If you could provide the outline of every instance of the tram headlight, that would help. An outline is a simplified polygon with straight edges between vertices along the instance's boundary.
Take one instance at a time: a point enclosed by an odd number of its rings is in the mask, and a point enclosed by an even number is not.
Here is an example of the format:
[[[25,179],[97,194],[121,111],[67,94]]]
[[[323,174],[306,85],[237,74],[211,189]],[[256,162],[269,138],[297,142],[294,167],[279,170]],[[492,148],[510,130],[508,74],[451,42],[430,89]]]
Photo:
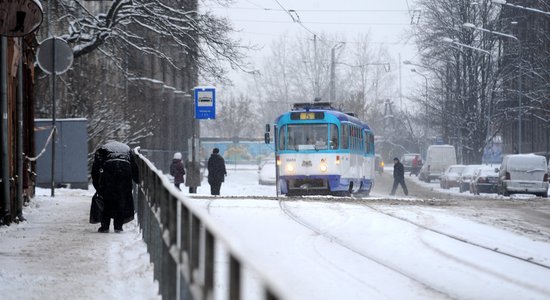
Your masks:
[[[286,168],[287,172],[292,173],[295,171],[295,165],[291,163],[287,163],[289,164],[286,164]]]
[[[321,163],[320,166],[320,171],[324,173],[328,171],[328,167],[326,163]]]
[[[335,164],[339,165],[341,162],[340,157],[338,154],[336,157]]]

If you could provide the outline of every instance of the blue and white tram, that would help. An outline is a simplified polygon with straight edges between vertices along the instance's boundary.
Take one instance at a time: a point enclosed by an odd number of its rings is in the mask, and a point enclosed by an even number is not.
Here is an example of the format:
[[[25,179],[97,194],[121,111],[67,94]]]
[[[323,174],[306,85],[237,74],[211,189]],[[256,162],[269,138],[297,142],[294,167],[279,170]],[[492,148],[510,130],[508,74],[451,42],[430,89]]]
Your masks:
[[[374,150],[374,136],[369,126],[353,116],[334,109],[327,103],[295,104],[293,110],[280,115],[276,120],[276,131],[277,163],[279,171],[279,186],[282,194],[293,195],[320,194],[347,195],[358,192],[368,195],[374,184],[375,165]]]

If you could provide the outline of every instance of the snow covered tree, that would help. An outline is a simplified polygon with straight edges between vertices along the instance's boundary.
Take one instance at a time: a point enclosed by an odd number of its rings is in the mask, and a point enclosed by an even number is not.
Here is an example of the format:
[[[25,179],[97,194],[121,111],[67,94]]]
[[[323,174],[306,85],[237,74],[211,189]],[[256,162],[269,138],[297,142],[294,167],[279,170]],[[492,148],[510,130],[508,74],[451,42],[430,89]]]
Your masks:
[[[493,105],[493,89],[498,75],[495,70],[495,64],[498,53],[496,46],[497,36],[473,30],[464,26],[466,22],[482,28],[491,28],[498,19],[498,7],[488,1],[477,1],[474,6],[470,0],[419,0],[418,4],[422,10],[422,20],[414,30],[417,37],[419,50],[422,56],[422,71],[429,79],[429,97],[417,97],[422,100],[421,105],[426,107],[426,120],[430,120],[430,136],[441,136],[445,140],[457,146],[459,156],[462,155],[465,163],[479,163],[488,138],[489,111]]]

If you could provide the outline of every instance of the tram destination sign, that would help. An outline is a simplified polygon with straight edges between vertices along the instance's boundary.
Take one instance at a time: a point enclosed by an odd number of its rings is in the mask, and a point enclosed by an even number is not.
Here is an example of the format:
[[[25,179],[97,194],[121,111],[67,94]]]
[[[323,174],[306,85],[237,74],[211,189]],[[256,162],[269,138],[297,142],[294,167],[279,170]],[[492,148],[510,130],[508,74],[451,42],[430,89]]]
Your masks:
[[[291,120],[315,120],[324,119],[324,112],[292,112],[290,116]]]

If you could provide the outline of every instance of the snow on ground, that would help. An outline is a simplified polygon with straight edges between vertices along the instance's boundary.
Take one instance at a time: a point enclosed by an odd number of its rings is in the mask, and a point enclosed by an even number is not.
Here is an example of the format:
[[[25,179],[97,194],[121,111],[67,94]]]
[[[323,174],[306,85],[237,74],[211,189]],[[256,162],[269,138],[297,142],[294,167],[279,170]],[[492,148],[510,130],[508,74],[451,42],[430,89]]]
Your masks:
[[[276,274],[278,278],[297,299],[546,299],[550,298],[550,270],[487,249],[493,249],[550,266],[550,243],[532,240],[528,237],[471,220],[444,209],[431,207],[379,205],[375,208],[402,218],[396,219],[371,209],[368,199],[364,199],[367,204],[323,201],[285,201],[286,213],[281,208],[279,202],[272,200],[239,199],[238,196],[261,195],[274,196],[274,186],[257,186],[255,171],[230,171],[222,189],[222,194],[238,197],[217,199],[211,197],[195,198],[197,202],[234,234],[233,239],[239,239],[249,248],[249,257]],[[407,220],[457,237],[453,239],[406,222]],[[439,189],[439,183],[422,184],[414,177],[407,177],[428,189]],[[198,195],[208,195],[207,185],[198,190]],[[415,200],[415,197],[389,197],[398,200]],[[465,240],[486,247],[482,248],[459,241]],[[463,196],[457,189],[446,192]],[[389,198],[383,194],[377,194],[375,198]]]
[[[308,198],[283,201],[252,196],[276,196],[275,187],[259,185],[257,167],[241,168],[228,166],[228,175],[221,189],[222,197],[211,197],[206,179],[191,200],[227,229],[230,239],[240,244],[248,252],[246,257],[275,277],[280,284],[295,299],[550,299],[550,270],[491,250],[496,250],[527,259],[539,264],[550,265],[550,242],[482,223],[443,207],[434,207],[411,204],[391,205],[383,203],[384,193],[372,197],[348,202],[328,197],[317,201]],[[101,234],[96,232],[98,226],[87,223],[92,191],[57,189],[55,198],[49,197],[49,190],[37,189],[37,196],[23,212],[28,222],[0,228],[0,295],[21,299],[161,299],[157,294],[158,285],[153,279],[153,269],[135,221],[125,225],[123,234]],[[260,299],[254,274],[245,274],[245,299]],[[219,266],[228,258],[220,256],[222,250],[216,246],[217,279],[227,270]],[[215,299],[225,299],[219,288],[224,286],[223,280],[216,287]],[[412,197],[391,197],[391,200],[416,200]],[[426,229],[428,228],[452,235],[454,239]],[[181,197],[189,197],[186,187],[182,186]],[[438,189],[438,183],[430,183],[424,187]],[[460,240],[486,246],[481,248]],[[418,181],[412,177],[405,180]]]
[[[111,232],[107,234],[97,232],[98,224],[88,224],[91,197],[94,191],[57,189],[55,198],[50,198],[50,190],[37,188],[37,195],[24,210],[26,222],[0,227],[0,294],[2,299],[39,299],[43,300],[74,299],[161,299],[157,294],[158,284],[153,279],[153,270],[145,244],[142,240],[137,223],[133,221],[124,225],[124,233],[114,233],[111,225]]]

